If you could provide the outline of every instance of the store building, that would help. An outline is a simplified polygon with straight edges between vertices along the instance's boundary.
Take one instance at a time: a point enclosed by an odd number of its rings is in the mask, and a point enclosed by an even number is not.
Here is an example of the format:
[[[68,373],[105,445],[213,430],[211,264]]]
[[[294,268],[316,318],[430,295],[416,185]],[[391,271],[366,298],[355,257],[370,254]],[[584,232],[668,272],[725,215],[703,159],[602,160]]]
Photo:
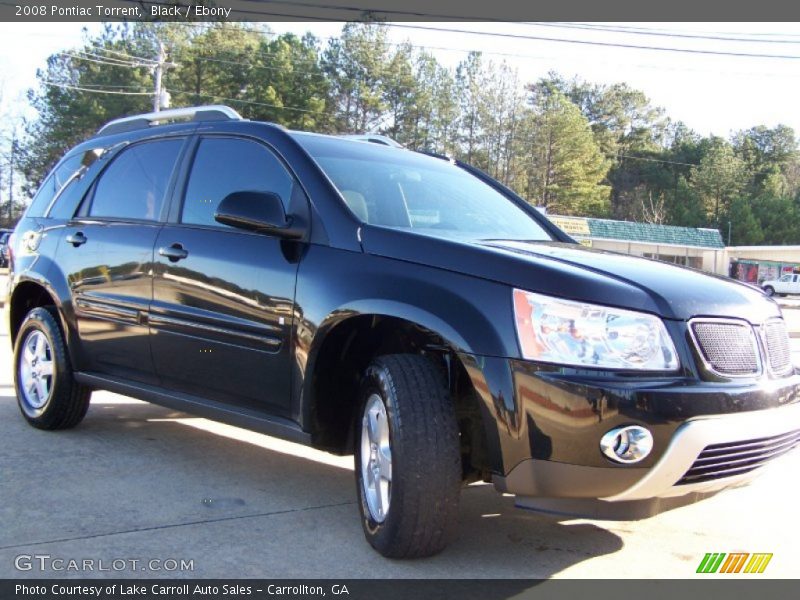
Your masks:
[[[594,248],[651,258],[725,275],[729,275],[729,261],[726,249],[719,231],[715,229],[695,228],[571,216],[548,215],[549,219],[583,245]]]
[[[727,259],[730,265],[729,276],[750,283],[759,284],[764,281],[777,279],[784,274],[797,272],[800,267],[800,246],[740,246],[726,248]]]

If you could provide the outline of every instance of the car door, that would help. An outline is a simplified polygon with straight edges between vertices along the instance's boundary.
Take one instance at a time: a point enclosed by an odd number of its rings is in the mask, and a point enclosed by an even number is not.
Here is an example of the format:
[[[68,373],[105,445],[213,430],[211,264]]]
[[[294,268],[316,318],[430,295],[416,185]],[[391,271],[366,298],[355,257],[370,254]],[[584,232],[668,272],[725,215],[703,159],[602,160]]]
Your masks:
[[[102,172],[88,193],[78,213],[64,228],[59,248],[59,262],[68,280],[78,333],[81,343],[82,369],[142,382],[155,382],[146,317],[152,297],[153,250],[158,231],[162,225],[162,214],[179,155],[186,140],[181,137],[134,144],[121,150]]]
[[[800,275],[796,274],[792,274],[790,277],[789,282],[787,286],[787,292],[785,293],[792,294],[800,294]]]
[[[793,276],[789,274],[780,277],[774,284],[775,292],[779,294],[785,294],[790,293],[791,283]]]
[[[179,196],[180,208],[174,223],[168,223],[158,234],[153,302],[150,317],[154,364],[165,388],[276,415],[289,415],[291,371],[291,334],[294,315],[294,293],[298,264],[298,242],[286,241],[268,235],[236,229],[217,223],[213,217],[220,200],[236,191],[265,191],[280,194],[288,212],[308,211],[306,197],[281,159],[267,146],[251,139],[223,136],[205,136],[197,139],[185,183]]]

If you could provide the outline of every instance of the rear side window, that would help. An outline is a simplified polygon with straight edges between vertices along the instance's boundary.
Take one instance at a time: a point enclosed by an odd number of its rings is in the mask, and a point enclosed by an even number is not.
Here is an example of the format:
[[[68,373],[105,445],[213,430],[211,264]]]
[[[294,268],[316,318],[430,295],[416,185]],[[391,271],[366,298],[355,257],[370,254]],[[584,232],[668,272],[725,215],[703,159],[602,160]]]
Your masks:
[[[123,150],[100,176],[89,211],[89,216],[107,218],[145,220],[159,220],[172,173],[183,142],[182,138],[141,143]]]
[[[57,194],[62,193],[65,186],[74,182],[73,176],[82,168],[82,159],[83,155],[79,153],[64,160],[53,170],[40,187],[31,203],[27,211],[26,215],[30,217],[43,217]]]
[[[214,215],[221,200],[231,193],[241,191],[258,191],[278,193],[287,211],[294,185],[293,178],[277,157],[263,145],[249,140],[225,138],[206,138],[201,141],[194,160],[184,199],[181,221],[188,224],[223,226],[215,221]]]

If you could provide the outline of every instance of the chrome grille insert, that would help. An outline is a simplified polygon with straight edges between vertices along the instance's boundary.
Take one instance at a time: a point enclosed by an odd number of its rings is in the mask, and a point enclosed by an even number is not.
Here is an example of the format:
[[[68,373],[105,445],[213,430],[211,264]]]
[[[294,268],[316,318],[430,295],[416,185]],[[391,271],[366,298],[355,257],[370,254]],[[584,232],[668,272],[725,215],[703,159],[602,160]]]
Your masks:
[[[800,429],[784,434],[736,442],[713,444],[705,447],[693,464],[676,485],[682,485],[698,483],[706,481],[745,474],[762,466],[772,460],[789,452],[800,444]]]
[[[753,329],[748,323],[732,320],[715,319],[703,320],[694,320],[690,325],[690,329],[699,350],[707,366],[715,373],[727,376],[746,376],[758,374],[761,369],[760,356]]]
[[[761,329],[762,338],[767,358],[767,362],[772,373],[778,375],[784,375],[793,370],[790,343],[788,331],[785,322],[781,319],[772,319],[764,324]]]

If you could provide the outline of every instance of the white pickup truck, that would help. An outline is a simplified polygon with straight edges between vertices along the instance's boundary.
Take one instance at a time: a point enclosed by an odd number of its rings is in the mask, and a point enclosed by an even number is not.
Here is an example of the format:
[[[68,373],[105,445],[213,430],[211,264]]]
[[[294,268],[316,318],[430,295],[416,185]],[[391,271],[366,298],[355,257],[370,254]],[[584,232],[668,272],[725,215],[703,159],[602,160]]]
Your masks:
[[[800,275],[796,274],[786,274],[775,280],[767,280],[762,282],[761,286],[767,296],[794,294],[800,294]]]

